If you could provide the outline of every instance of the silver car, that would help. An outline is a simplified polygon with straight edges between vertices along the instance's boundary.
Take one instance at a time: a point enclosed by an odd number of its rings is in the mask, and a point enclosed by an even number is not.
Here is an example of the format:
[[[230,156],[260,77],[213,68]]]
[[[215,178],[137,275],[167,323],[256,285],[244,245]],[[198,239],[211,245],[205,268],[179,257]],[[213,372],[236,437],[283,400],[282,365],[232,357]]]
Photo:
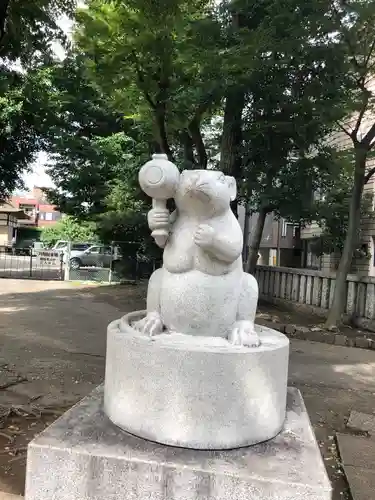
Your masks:
[[[111,263],[112,263],[121,259],[120,249],[118,247],[114,247],[102,245],[93,245],[88,248],[83,250],[72,250],[70,254],[70,268],[74,270],[83,267],[92,267],[96,268],[111,267]]]

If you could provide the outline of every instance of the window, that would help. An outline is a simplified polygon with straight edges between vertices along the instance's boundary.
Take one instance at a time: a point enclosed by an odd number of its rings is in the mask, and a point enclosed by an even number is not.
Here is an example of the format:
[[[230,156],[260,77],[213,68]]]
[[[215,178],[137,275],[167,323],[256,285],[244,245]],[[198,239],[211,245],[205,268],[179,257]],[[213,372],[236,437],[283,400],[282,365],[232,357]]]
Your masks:
[[[99,254],[101,249],[101,248],[97,246],[93,246],[95,247],[92,247],[88,250],[90,250],[90,253],[97,254]]]
[[[73,244],[71,247],[72,250],[83,251],[89,248],[90,246],[90,244],[86,244],[82,243],[84,244]]]
[[[284,237],[288,236],[287,235],[287,230],[288,224],[284,219],[282,222],[281,236]]]
[[[52,221],[53,219],[53,213],[51,213],[47,212],[46,214],[45,212],[45,220],[48,221]]]
[[[18,208],[30,217],[34,216],[35,215],[36,207],[35,205],[28,204],[24,204],[20,203]]]

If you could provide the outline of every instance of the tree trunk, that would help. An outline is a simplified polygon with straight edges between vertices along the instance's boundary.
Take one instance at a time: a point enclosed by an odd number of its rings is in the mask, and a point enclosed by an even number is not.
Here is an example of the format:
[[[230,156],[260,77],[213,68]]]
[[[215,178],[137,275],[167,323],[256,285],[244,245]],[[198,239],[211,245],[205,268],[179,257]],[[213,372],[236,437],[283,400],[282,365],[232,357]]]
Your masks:
[[[183,146],[184,156],[184,168],[189,169],[193,168],[195,164],[194,151],[193,149],[194,145],[191,137],[188,131],[184,130],[181,134],[181,141]]]
[[[198,157],[199,168],[203,169],[207,168],[208,159],[206,150],[204,142],[202,136],[200,126],[200,122],[198,118],[194,118],[189,126],[189,130],[193,141],[195,145]]]
[[[243,246],[242,256],[243,266],[245,270],[248,254],[248,244],[250,228],[250,219],[251,213],[249,203],[245,203],[245,217],[244,221],[243,238],[244,243]]]
[[[170,149],[167,135],[165,117],[166,119],[166,112],[164,104],[160,104],[162,105],[157,105],[155,112],[155,119],[157,131],[161,153],[167,154],[169,159],[172,161],[173,157],[171,149]]]
[[[360,226],[361,212],[361,200],[364,186],[366,162],[368,150],[359,149],[360,145],[355,152],[355,165],[354,184],[351,196],[349,215],[348,227],[343,250],[336,275],[335,287],[332,305],[329,311],[328,317],[324,326],[330,330],[335,329],[342,320],[342,316],[344,312],[346,301],[346,281],[351,265],[353,257],[353,253],[358,242],[358,234]]]
[[[251,240],[245,271],[251,274],[254,274],[258,258],[259,249],[265,223],[266,217],[268,213],[269,209],[265,207],[262,207],[259,212]]]
[[[241,148],[242,136],[242,114],[245,103],[245,95],[242,89],[236,88],[228,91],[226,98],[224,113],[223,131],[221,140],[220,161],[220,170],[225,173],[234,176],[237,182],[240,180],[242,168]],[[231,206],[233,212],[238,219],[238,203],[236,199]]]

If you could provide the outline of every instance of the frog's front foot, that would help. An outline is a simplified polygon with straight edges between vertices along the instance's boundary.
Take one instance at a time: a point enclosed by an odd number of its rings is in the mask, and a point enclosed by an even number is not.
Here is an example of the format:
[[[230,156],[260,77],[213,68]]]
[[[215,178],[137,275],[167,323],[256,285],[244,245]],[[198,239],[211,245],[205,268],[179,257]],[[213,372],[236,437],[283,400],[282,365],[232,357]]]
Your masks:
[[[231,333],[228,339],[232,345],[252,347],[258,347],[260,344],[260,340],[258,334],[255,332],[254,325],[251,321],[237,321],[234,325]]]
[[[162,334],[164,326],[161,318],[159,312],[151,312],[146,315],[146,317],[139,321],[134,325],[136,329],[140,331],[145,335],[147,335],[151,337],[155,335]]]

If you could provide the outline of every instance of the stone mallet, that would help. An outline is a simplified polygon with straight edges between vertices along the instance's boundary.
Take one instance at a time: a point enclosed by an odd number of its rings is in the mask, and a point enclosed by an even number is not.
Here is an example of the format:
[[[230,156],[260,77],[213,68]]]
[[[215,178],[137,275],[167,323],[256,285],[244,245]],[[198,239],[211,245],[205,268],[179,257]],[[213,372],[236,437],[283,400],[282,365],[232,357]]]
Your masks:
[[[166,154],[153,154],[152,159],[145,164],[139,171],[139,183],[143,191],[152,198],[152,203],[153,209],[158,209],[165,210],[167,207],[166,203],[168,199],[173,198],[179,183],[180,175],[179,171],[175,165],[169,161]],[[160,248],[164,248],[169,234],[168,227],[155,229],[152,233],[152,236]]]

